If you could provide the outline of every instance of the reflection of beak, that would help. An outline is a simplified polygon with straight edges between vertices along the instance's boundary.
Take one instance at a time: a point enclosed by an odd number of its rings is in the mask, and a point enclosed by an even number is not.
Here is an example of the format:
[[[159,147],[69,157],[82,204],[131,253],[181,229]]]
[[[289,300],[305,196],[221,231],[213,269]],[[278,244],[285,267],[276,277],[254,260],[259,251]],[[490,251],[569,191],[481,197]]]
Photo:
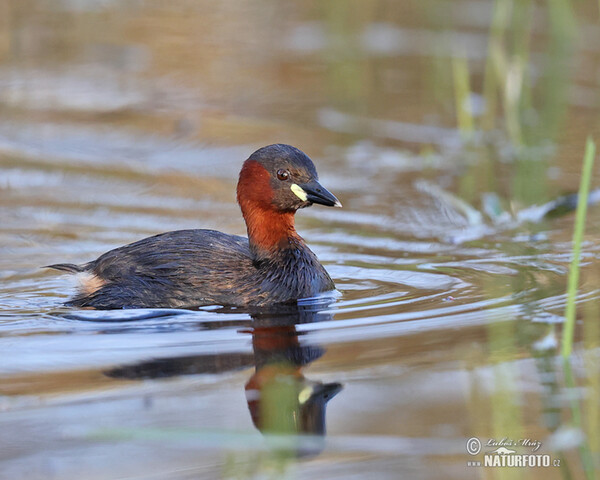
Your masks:
[[[338,382],[325,384],[318,383],[310,385],[310,395],[306,398],[302,398],[304,391],[300,393],[299,399],[300,403],[301,421],[299,427],[299,433],[305,433],[315,435],[325,435],[325,414],[327,402],[343,389],[342,385]]]
[[[327,206],[342,207],[342,205],[337,198],[316,180],[310,180],[312,181],[300,185],[294,184],[290,187],[294,194],[304,201],[306,201]]]
[[[300,392],[299,399],[301,404],[305,403],[309,400],[314,401],[321,401],[325,403],[327,402],[341,391],[343,387],[340,383],[333,383],[323,384],[319,383],[306,387]]]

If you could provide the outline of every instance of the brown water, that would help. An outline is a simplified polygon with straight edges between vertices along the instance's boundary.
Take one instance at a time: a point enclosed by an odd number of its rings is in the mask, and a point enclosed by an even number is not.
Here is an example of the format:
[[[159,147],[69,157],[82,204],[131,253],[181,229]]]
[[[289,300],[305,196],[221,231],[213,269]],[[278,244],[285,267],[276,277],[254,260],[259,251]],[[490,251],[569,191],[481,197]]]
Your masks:
[[[210,2],[206,1],[4,0],[0,10],[0,479],[394,478],[592,478],[600,463],[600,329],[598,325],[600,208],[588,210],[573,360],[565,365],[558,355],[574,214],[546,216],[536,207],[577,189],[586,135],[599,133],[600,26],[597,2],[384,1]],[[186,228],[213,228],[235,234],[246,233],[233,195],[240,164],[257,147],[276,142],[295,144],[315,160],[322,182],[344,203],[344,210],[313,207],[297,214],[298,229],[333,276],[341,296],[291,312],[249,313],[239,310],[77,312],[60,305],[73,291],[75,279],[39,267],[55,262],[85,262],[114,247],[163,231]],[[535,453],[549,455],[553,466],[530,468],[470,467],[498,446],[485,446],[490,439],[541,442]],[[483,452],[471,457],[465,447],[472,436],[484,442]],[[519,454],[532,453],[533,446],[506,446]]]

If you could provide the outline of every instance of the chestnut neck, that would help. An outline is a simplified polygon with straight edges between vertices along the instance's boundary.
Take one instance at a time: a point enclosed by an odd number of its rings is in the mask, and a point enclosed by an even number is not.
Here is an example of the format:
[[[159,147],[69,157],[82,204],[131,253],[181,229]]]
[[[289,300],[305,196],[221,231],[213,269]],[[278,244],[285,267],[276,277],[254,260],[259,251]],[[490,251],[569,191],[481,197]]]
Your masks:
[[[246,202],[241,202],[242,214],[246,223],[250,247],[252,252],[259,260],[275,256],[282,251],[286,250],[302,241],[295,229],[294,222],[294,216],[295,212],[291,211],[282,212],[274,210],[273,208],[266,208]]]

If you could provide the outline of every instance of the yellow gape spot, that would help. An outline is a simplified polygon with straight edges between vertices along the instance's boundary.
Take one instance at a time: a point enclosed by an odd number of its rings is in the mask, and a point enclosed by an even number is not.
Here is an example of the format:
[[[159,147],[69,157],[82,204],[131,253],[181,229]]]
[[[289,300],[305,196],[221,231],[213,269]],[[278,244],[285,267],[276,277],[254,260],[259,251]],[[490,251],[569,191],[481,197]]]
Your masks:
[[[290,188],[295,195],[303,201],[307,201],[307,195],[305,191],[299,186],[296,184],[292,184]]]
[[[308,386],[304,388],[303,388],[299,394],[298,396],[298,400],[300,404],[303,404],[307,402],[310,398],[313,392],[313,388],[312,386]]]

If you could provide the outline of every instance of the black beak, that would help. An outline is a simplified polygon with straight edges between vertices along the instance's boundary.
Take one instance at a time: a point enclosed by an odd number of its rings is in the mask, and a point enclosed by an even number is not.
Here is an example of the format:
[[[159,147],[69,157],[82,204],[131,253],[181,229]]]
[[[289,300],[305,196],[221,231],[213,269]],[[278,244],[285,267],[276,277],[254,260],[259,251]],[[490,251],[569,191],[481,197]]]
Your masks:
[[[342,205],[337,198],[316,180],[312,180],[304,184],[298,185],[306,195],[306,201],[327,206],[338,207],[342,207]]]

